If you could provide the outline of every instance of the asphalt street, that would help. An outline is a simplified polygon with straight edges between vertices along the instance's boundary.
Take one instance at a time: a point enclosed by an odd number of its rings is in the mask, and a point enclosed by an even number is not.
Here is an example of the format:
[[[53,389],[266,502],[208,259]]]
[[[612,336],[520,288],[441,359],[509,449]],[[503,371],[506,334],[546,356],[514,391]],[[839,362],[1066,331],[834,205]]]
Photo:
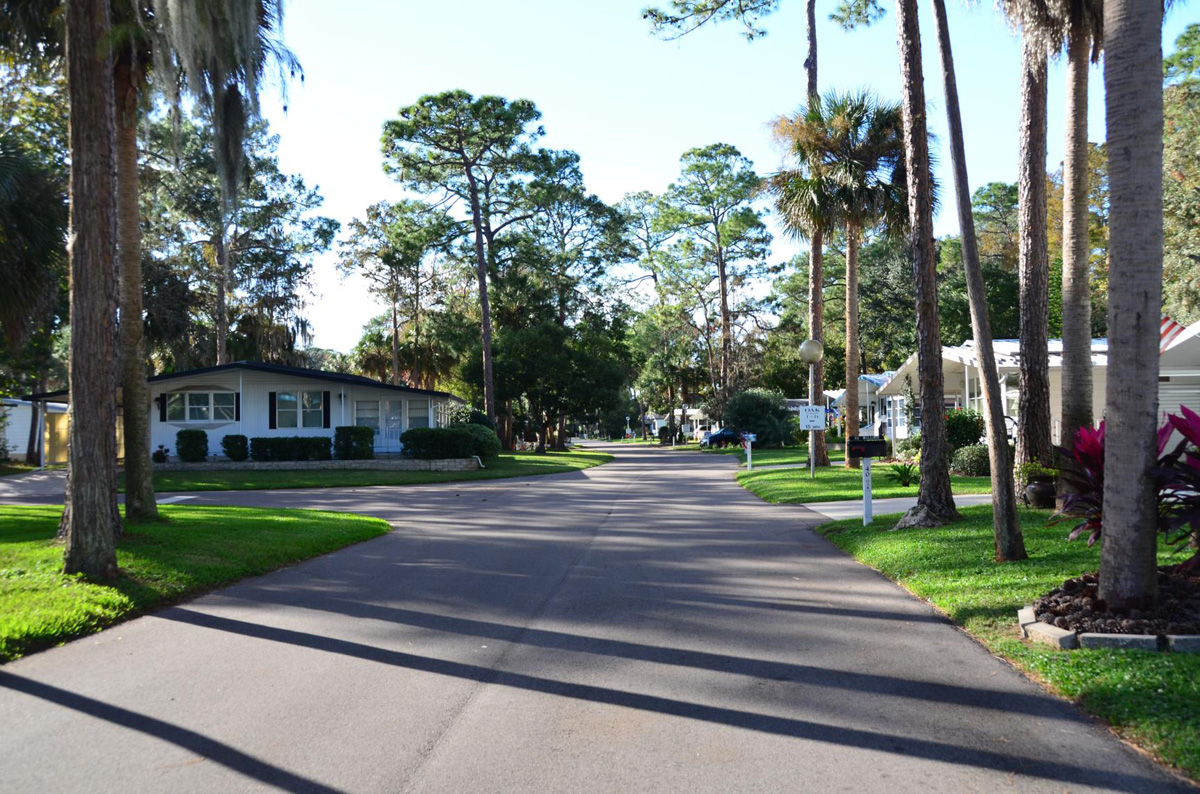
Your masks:
[[[395,530],[386,536],[221,591],[0,667],[0,788],[7,792],[236,792],[266,790],[334,792],[811,791],[815,792],[1194,791],[1113,737],[1108,730],[1013,671],[927,606],[810,531],[822,518],[803,507],[769,506],[735,485],[728,458],[615,446],[616,462],[579,473],[524,479],[414,487],[198,494],[187,502],[348,510],[386,518]]]

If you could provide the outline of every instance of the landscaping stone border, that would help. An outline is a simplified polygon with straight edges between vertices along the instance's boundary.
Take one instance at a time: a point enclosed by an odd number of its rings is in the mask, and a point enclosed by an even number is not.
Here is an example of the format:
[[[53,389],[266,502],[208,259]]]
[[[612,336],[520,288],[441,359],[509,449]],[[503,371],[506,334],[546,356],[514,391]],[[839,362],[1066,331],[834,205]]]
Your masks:
[[[359,470],[460,472],[477,470],[481,467],[478,458],[428,459],[397,458],[392,459],[340,460],[316,461],[245,461],[241,462],[219,461],[188,463],[173,462],[153,464],[153,471],[160,472],[207,471],[260,471]]]
[[[1034,609],[1031,605],[1018,610],[1018,621],[1024,637],[1034,642],[1065,650],[1079,648],[1111,648],[1192,653],[1200,653],[1200,635],[1144,635],[1101,633],[1079,633],[1038,621],[1035,616]]]

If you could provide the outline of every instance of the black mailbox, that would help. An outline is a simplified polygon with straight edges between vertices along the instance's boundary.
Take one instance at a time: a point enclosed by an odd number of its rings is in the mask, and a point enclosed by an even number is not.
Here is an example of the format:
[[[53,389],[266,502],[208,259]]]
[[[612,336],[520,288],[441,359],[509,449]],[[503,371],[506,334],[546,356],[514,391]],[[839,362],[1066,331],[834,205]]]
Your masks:
[[[887,441],[881,436],[856,436],[848,438],[847,449],[847,456],[861,458],[882,458],[887,456]]]

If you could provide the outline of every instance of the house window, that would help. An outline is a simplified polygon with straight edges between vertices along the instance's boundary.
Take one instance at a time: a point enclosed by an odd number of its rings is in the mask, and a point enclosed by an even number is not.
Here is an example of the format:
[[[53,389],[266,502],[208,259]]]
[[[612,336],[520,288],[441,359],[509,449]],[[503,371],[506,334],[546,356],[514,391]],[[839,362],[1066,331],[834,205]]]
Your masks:
[[[324,424],[323,391],[282,392],[277,392],[276,415],[278,428],[322,428]]]
[[[408,408],[409,412],[409,421],[408,426],[411,428],[425,428],[430,426],[430,404],[429,400],[410,400]]]
[[[167,422],[232,422],[237,420],[236,402],[237,398],[236,392],[175,392],[164,395],[166,402],[165,410],[163,414]]]
[[[369,427],[378,433],[380,426],[380,409],[378,401],[364,401],[360,400],[355,402],[355,425],[360,426]]]

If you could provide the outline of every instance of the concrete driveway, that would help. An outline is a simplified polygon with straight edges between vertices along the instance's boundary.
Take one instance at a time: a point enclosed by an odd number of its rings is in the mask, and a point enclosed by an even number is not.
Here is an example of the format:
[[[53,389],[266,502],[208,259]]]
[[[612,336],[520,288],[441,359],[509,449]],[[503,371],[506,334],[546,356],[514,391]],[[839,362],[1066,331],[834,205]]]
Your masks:
[[[821,518],[801,507],[768,506],[733,483],[731,462],[712,456],[620,447],[617,462],[581,473],[531,479],[420,487],[200,494],[190,501],[351,510],[384,517],[396,528],[392,534],[201,598],[0,668],[0,777],[7,792],[82,791],[559,792],[576,791],[1192,792],[1067,704],[1042,692],[926,606],[809,531]]]

